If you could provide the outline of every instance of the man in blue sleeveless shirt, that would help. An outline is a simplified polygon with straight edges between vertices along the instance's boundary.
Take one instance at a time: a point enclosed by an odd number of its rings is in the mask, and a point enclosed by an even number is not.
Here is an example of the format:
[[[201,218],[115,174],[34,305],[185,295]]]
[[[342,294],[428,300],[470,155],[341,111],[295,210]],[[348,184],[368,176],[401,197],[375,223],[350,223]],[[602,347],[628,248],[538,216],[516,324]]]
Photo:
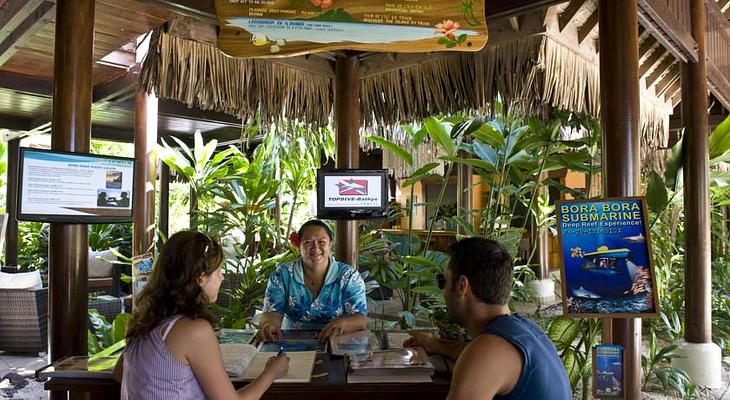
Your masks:
[[[513,266],[511,258],[507,251],[496,241],[473,237],[456,242],[450,249],[451,259],[443,275],[439,277],[439,285],[443,290],[449,317],[466,329],[473,341],[466,343],[441,340],[422,333],[415,333],[404,345],[421,345],[430,353],[439,354],[456,361],[448,400],[495,399],[545,399],[554,400],[573,399],[566,372],[554,346],[539,327],[527,319],[511,314],[507,305],[512,285]]]

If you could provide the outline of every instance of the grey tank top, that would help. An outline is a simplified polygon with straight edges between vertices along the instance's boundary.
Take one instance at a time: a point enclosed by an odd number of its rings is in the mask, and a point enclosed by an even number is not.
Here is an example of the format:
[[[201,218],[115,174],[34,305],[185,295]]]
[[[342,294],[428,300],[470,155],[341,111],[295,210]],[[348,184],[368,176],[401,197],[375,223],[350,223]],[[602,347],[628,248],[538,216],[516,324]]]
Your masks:
[[[177,399],[184,400],[191,399],[205,399],[205,395],[190,365],[183,364],[173,356],[163,342],[174,325],[183,315],[176,315],[165,319],[147,335],[128,343],[124,355],[124,365],[121,392],[121,399],[148,400],[160,399],[164,400]],[[164,332],[160,331],[164,326]]]

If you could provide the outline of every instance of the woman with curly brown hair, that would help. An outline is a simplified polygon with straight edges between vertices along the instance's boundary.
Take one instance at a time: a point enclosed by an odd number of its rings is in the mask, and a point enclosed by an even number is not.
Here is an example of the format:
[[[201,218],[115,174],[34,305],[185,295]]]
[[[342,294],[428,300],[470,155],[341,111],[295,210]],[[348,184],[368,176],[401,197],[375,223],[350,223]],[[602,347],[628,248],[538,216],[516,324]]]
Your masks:
[[[127,347],[117,366],[120,370],[123,364],[122,389],[122,399],[154,399],[161,398],[190,399],[259,399],[274,380],[285,375],[288,370],[288,358],[283,354],[268,360],[264,372],[252,382],[236,392],[224,368],[217,338],[212,326],[214,320],[206,305],[215,302],[223,278],[221,268],[224,260],[221,246],[205,234],[192,231],[183,231],[172,235],[162,248],[147,284],[141,293],[127,332]]]

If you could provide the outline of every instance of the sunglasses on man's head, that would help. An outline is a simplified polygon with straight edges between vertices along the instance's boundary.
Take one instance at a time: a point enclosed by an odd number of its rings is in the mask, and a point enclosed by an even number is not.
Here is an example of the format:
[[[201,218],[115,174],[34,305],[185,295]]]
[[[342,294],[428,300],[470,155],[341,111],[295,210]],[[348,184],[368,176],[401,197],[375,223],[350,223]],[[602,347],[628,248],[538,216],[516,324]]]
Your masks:
[[[439,289],[444,289],[446,285],[446,279],[444,274],[442,273],[438,273],[436,276],[437,280],[437,284]]]

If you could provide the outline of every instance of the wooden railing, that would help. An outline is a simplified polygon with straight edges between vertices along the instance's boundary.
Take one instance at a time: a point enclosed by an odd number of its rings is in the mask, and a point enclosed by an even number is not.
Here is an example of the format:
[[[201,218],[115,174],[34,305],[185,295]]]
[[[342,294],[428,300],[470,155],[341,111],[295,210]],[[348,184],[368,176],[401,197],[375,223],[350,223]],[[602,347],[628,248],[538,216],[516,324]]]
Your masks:
[[[728,32],[730,25],[717,3],[713,0],[708,0],[706,3],[706,48],[707,70],[708,83],[714,95],[722,102],[725,107],[730,107],[730,35]]]

